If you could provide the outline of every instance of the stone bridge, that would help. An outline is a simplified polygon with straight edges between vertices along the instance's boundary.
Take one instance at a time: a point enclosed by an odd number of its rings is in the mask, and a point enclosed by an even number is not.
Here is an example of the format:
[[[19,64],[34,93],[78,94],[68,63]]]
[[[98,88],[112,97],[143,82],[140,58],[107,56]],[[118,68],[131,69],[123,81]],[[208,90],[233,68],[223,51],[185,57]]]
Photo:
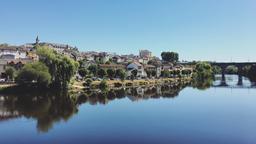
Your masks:
[[[256,62],[211,62],[210,64],[213,66],[217,66],[221,68],[222,72],[222,82],[221,80],[222,85],[226,85],[225,72],[225,70],[228,68],[226,67],[233,65],[231,66],[236,66],[238,68],[238,72],[241,72],[244,67],[250,65],[248,66],[253,65],[255,64],[256,66]],[[242,75],[238,73],[238,85],[242,85],[243,83]]]

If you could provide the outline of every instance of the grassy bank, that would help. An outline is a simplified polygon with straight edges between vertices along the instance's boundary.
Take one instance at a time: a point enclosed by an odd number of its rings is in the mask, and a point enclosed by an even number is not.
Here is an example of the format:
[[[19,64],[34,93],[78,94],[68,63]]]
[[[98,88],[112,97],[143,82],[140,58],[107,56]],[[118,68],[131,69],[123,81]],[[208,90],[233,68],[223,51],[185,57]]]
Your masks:
[[[145,80],[147,79],[135,80],[123,80],[125,81],[117,80],[108,80],[106,81],[109,88],[113,88],[124,87],[128,88],[131,87],[148,86],[153,85],[157,85],[174,84],[172,85],[183,83],[187,83],[191,81],[191,78],[163,78],[159,79],[151,79]],[[72,90],[81,90],[85,88],[87,88],[83,86],[83,82],[80,82],[76,81],[71,85]],[[99,87],[100,81],[93,81],[90,88],[92,89],[96,89]]]

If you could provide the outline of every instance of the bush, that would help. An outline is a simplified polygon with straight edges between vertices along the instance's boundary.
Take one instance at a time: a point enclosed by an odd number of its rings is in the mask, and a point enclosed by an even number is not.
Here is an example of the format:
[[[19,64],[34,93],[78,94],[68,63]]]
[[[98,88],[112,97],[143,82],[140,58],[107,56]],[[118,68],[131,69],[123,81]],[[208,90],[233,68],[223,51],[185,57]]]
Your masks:
[[[40,86],[46,87],[50,84],[51,80],[51,76],[49,72],[48,67],[44,64],[40,62],[36,62],[34,63],[30,63],[25,65],[18,74],[17,78],[17,82],[22,85],[24,85],[34,83],[39,85]]]
[[[107,81],[106,80],[102,80],[99,85],[99,89],[104,90],[106,90],[108,88]]]
[[[9,80],[13,80],[14,79],[16,70],[12,67],[8,67],[5,71],[6,75],[8,79]]]
[[[88,87],[90,87],[93,81],[89,78],[88,79],[87,78],[83,84],[83,86]]]

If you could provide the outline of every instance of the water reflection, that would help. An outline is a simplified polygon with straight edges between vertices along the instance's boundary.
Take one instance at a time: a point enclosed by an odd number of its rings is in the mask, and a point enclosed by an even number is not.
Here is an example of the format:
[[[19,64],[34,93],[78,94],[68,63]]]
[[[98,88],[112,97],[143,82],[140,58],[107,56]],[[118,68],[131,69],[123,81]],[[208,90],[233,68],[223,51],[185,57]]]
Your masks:
[[[81,93],[71,93],[55,94],[35,95],[31,96],[27,95],[16,95],[0,96],[0,120],[3,121],[24,117],[28,119],[32,119],[36,120],[37,126],[37,130],[40,132],[47,132],[53,127],[55,123],[62,121],[67,121],[73,116],[78,113],[79,106],[82,104],[97,105],[105,105],[114,100],[119,99],[127,98],[132,101],[137,101],[150,99],[167,98],[176,98],[179,94],[185,87],[190,86],[190,84],[179,84],[177,85],[170,85],[154,86],[146,87],[128,88],[114,89],[107,91],[85,91]],[[192,87],[202,90],[206,90],[212,86],[216,87],[220,86],[219,81],[218,75],[215,81],[210,80],[202,81],[193,81],[191,84]],[[230,86],[234,85],[237,77],[232,76],[227,78],[227,84]],[[252,86],[245,78],[243,87]]]
[[[48,130],[52,128],[54,123],[56,122],[63,121],[61,120],[66,121],[76,113],[78,112],[77,105],[76,107],[75,101],[68,97],[64,96],[63,97],[57,96],[52,97],[34,96],[33,97],[29,96],[24,96],[21,95],[17,96],[5,96],[0,99],[2,99],[0,108],[1,114],[0,116],[2,120],[7,120],[8,119],[20,117],[22,116],[26,118],[31,118],[36,120],[37,122],[37,128],[39,132],[48,132]]]
[[[37,124],[37,130],[40,132],[47,132],[53,127],[56,122],[65,121],[69,120],[70,118],[78,112],[79,105],[84,104],[88,104],[92,105],[103,104],[103,105],[107,104],[111,101],[118,99],[127,98],[133,101],[143,100],[153,98],[173,98],[177,96],[182,89],[186,87],[186,85],[168,85],[164,86],[160,86],[142,87],[123,89],[125,88],[106,91],[87,91],[83,93],[71,93],[67,94],[57,95],[32,96],[25,95],[7,96],[1,96],[0,107],[0,116],[2,121],[24,117],[28,119],[32,118],[36,120]]]
[[[214,86],[212,87],[234,87],[232,88],[236,87],[245,88],[250,88],[255,86],[253,82],[251,82],[248,78],[244,77],[241,77],[241,80],[239,80],[239,76],[237,75],[225,75],[225,80],[223,83],[221,76],[222,75],[215,75],[215,78],[212,85]]]
[[[211,87],[213,83],[213,79],[209,78],[208,79],[202,80],[201,81],[195,80],[192,81],[191,86],[194,88],[196,88],[200,90],[205,90]]]

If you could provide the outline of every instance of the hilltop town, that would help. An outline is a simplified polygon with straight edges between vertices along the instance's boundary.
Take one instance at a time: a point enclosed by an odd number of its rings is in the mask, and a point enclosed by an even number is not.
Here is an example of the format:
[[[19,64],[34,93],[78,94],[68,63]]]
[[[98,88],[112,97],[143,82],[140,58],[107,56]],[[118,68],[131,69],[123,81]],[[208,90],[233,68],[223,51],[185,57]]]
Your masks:
[[[112,80],[130,80],[153,79],[165,78],[184,77],[190,77],[193,71],[191,67],[182,65],[179,61],[179,57],[178,53],[172,52],[163,52],[161,56],[163,58],[161,59],[155,56],[148,50],[140,50],[138,55],[131,54],[127,55],[121,55],[104,52],[93,52],[95,51],[80,52],[77,47],[74,47],[67,44],[61,44],[44,42],[40,42],[39,38],[37,37],[34,43],[27,43],[23,45],[19,46],[14,46],[6,44],[0,44],[0,66],[1,82],[14,82],[14,76],[11,76],[6,72],[9,67],[12,67],[18,70],[28,63],[39,61],[39,57],[35,50],[35,46],[49,48],[57,53],[65,56],[70,58],[79,63],[79,67],[76,72],[75,76],[76,80],[81,81],[91,78],[86,82],[91,81],[102,81],[103,79]]]

